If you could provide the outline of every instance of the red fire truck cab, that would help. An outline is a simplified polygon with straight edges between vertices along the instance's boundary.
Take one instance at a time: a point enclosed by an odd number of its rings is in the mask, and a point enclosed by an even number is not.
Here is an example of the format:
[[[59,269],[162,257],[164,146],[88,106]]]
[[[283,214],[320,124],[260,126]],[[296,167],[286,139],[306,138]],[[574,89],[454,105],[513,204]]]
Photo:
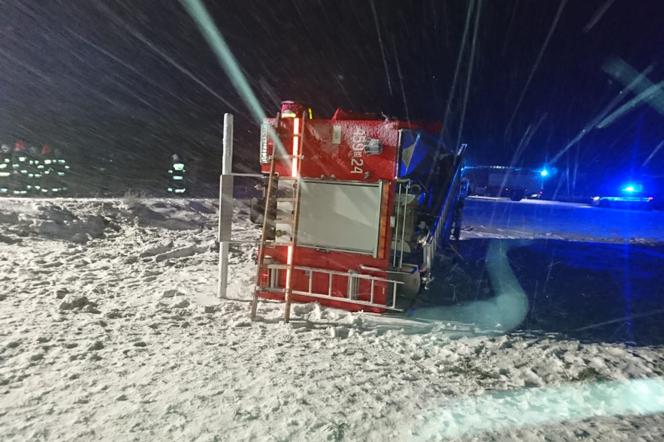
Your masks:
[[[330,119],[314,119],[310,107],[286,100],[275,118],[266,118],[261,126],[260,165],[264,180],[263,198],[254,205],[254,217],[263,227],[258,257],[256,297],[299,302],[317,301],[324,305],[355,311],[361,310],[374,312],[397,311],[403,308],[402,298],[411,298],[431,280],[431,271],[437,248],[449,238],[450,230],[460,206],[460,169],[464,146],[452,151],[441,142],[441,123],[417,123],[348,112],[338,109]]]

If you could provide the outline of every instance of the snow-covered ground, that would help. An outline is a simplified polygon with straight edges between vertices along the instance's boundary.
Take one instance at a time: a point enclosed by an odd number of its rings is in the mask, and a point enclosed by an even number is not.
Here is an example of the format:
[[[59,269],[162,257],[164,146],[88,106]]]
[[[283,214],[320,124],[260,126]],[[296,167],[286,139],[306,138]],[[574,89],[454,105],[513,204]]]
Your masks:
[[[292,323],[281,323],[282,304],[262,302],[259,306],[259,321],[247,320],[254,273],[252,245],[232,246],[229,299],[216,299],[215,204],[209,200],[18,200],[0,199],[0,434],[3,440],[431,440],[458,438],[477,440],[664,440],[664,349],[659,346],[630,346],[600,342],[585,343],[553,333],[533,332],[483,333],[472,325],[344,312],[314,305],[294,305]],[[240,239],[256,238],[256,230],[239,214],[233,232]],[[502,260],[494,271],[504,271]]]

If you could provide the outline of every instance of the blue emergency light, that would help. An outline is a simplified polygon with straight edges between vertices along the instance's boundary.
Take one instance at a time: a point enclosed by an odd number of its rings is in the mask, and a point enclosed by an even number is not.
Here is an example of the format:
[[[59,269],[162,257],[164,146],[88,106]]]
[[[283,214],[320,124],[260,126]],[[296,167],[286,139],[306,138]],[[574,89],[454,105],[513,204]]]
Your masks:
[[[640,193],[643,191],[643,187],[640,183],[628,182],[630,183],[625,183],[621,188],[622,193],[627,194],[633,194]]]

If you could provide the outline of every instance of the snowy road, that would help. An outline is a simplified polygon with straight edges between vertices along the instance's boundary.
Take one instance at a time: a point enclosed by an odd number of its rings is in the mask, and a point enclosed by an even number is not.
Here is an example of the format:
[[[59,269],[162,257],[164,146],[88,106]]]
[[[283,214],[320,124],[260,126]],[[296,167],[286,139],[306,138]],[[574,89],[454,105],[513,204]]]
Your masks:
[[[214,201],[163,200],[104,201],[31,201],[1,200],[0,207],[0,432],[3,440],[191,440],[199,441],[282,440],[445,440],[452,437],[479,440],[577,440],[663,440],[664,352],[661,346],[629,346],[601,341],[587,342],[552,332],[524,331],[501,335],[478,334],[460,324],[416,321],[320,308],[317,304],[295,305],[291,324],[280,323],[281,304],[261,303],[257,322],[247,321],[254,268],[251,246],[232,248],[229,299],[214,298],[216,266]],[[257,232],[239,218],[234,235],[251,239]],[[468,242],[471,254],[478,242]],[[531,259],[517,254],[510,259]]]
[[[467,199],[464,211],[464,224],[472,229],[464,232],[464,238],[487,237],[514,238],[555,238],[571,240],[622,242],[626,241],[639,242],[664,242],[664,211],[643,211],[602,208],[581,204],[531,200],[513,202],[507,199],[472,197]]]
[[[584,339],[645,344],[664,344],[664,224],[664,212],[609,209],[592,207],[586,205],[532,200],[517,202],[493,198],[470,198],[467,202],[464,219],[465,227],[459,251],[469,260],[485,258],[491,238],[508,238],[510,263],[529,302],[529,311],[520,328],[526,330],[533,329],[564,333],[568,336]]]

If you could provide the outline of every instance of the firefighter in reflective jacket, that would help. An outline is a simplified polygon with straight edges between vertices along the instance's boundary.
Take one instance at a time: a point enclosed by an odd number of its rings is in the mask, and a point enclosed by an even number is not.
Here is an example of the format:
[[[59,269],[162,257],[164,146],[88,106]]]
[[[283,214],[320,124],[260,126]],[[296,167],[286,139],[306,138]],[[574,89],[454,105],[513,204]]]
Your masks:
[[[53,189],[56,185],[56,180],[54,176],[55,174],[53,160],[54,159],[52,150],[48,144],[43,144],[41,151],[41,164],[39,169],[41,174],[40,186],[41,195],[53,194]]]
[[[24,142],[19,140],[16,141],[12,157],[12,184],[13,188],[12,193],[14,195],[26,195],[28,191],[29,180],[28,176],[29,172],[29,160]]]
[[[12,189],[11,183],[12,179],[12,150],[10,146],[6,144],[2,144],[0,147],[0,196],[2,196],[10,194]]]
[[[172,163],[171,167],[168,172],[169,174],[169,185],[167,189],[169,193],[178,194],[184,194],[186,191],[185,174],[186,170],[183,162],[178,154],[173,154],[171,157]]]
[[[51,172],[54,176],[52,178],[54,183],[50,189],[52,193],[64,193],[67,189],[65,178],[69,174],[70,167],[63,155],[61,149],[55,148],[51,164],[52,165]]]
[[[28,194],[36,195],[41,193],[41,181],[44,167],[41,159],[40,150],[35,146],[30,146],[28,149],[28,179],[27,188]]]

